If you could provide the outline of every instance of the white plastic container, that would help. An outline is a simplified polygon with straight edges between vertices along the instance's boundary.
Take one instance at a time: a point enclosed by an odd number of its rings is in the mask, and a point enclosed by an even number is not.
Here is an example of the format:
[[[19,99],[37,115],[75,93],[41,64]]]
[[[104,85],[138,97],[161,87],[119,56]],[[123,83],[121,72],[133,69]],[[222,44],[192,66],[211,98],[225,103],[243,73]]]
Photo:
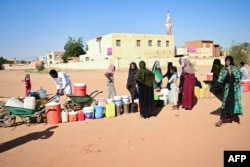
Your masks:
[[[67,110],[64,109],[64,111],[63,109],[61,113],[62,123],[64,123],[68,122],[68,118],[69,114]]]
[[[33,96],[29,97],[25,97],[24,99],[24,102],[23,107],[25,108],[34,110],[35,108],[35,97],[31,97]]]
[[[5,104],[5,106],[18,107],[23,108],[24,106],[24,104],[19,100],[14,97],[11,97]]]

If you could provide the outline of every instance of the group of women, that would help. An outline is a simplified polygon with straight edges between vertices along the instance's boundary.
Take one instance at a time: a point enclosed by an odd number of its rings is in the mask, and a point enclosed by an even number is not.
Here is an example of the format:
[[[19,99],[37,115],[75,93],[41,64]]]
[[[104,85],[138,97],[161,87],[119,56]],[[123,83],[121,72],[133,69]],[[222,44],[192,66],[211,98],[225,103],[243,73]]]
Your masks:
[[[167,63],[168,68],[166,74],[162,76],[162,73],[159,61],[156,61],[153,66],[152,70],[147,69],[145,61],[139,61],[139,69],[134,61],[131,63],[129,69],[126,87],[130,93],[132,98],[132,104],[135,99],[139,98],[139,102],[140,114],[142,118],[148,118],[153,115],[155,107],[154,106],[154,92],[159,91],[162,87],[162,81],[165,76],[168,81],[166,86],[169,90],[170,101],[173,105],[173,109],[177,109],[180,107],[190,110],[193,108],[194,87],[196,80],[194,67],[188,59],[182,57],[179,59],[180,67],[178,73],[175,65],[174,67],[172,61]],[[241,76],[239,68],[234,65],[233,57],[228,55],[225,59],[225,66],[222,65],[219,59],[215,59],[211,71],[214,77],[211,86],[210,91],[216,95],[218,93],[223,91],[223,94],[220,119],[215,125],[221,127],[222,123],[235,121],[239,123],[239,119],[238,115],[242,115],[241,92]],[[179,79],[178,86],[177,83],[178,78]]]

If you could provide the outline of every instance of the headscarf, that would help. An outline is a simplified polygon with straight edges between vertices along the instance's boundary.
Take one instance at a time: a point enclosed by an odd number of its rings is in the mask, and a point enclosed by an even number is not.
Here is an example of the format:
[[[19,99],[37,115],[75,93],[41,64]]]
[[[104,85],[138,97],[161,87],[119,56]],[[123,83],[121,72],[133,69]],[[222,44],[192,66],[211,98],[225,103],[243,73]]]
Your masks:
[[[131,62],[133,63],[130,63],[128,75],[127,82],[127,86],[131,85],[135,85],[135,78],[134,80],[135,76],[136,72],[137,74],[138,68],[135,62]],[[131,65],[134,65],[135,68],[133,69],[131,69]]]
[[[115,72],[115,67],[112,63],[108,68],[108,72],[113,73]]]
[[[216,79],[218,78],[221,70],[224,66],[222,65],[220,59],[214,59],[213,64],[211,71],[211,73],[213,73],[215,75]]]
[[[26,74],[25,76],[26,77],[24,78],[29,80],[30,78],[30,74]]]
[[[172,62],[168,62],[167,67],[167,71],[166,75],[168,79],[168,81],[171,77],[172,76],[171,69],[173,67],[173,63]]]
[[[135,76],[135,79],[140,82],[148,86],[152,87],[152,86],[154,79],[154,75],[150,70],[146,69],[146,65],[145,61],[140,61],[139,64],[139,68],[140,68],[137,72]]]
[[[155,77],[155,82],[157,83],[161,83],[161,82],[163,78],[163,76],[161,70],[160,63],[157,59],[157,62],[156,60],[153,66],[152,71],[154,73]]]
[[[194,74],[195,72],[195,71],[192,64],[191,65],[191,61],[187,59],[184,59],[184,64],[183,71],[187,73]]]

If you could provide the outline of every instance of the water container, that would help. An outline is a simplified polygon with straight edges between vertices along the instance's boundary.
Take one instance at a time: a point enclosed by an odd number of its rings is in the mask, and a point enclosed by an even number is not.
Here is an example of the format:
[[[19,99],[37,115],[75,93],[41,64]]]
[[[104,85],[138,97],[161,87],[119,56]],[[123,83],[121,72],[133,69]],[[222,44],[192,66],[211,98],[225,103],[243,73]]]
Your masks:
[[[37,91],[40,98],[41,99],[47,98],[46,97],[46,90],[44,90],[41,86],[40,89]]]
[[[74,86],[74,95],[77,96],[86,96],[86,84],[84,83],[75,83]]]
[[[83,121],[85,119],[84,112],[81,110],[79,110],[78,113],[78,121]]]
[[[168,95],[169,90],[167,88],[163,88],[160,90],[160,94],[164,97],[167,97]]]
[[[70,111],[68,114],[69,118],[68,116],[69,120],[69,122],[76,122],[78,119],[78,113],[74,111]]]
[[[14,97],[11,97],[10,100],[9,98],[5,104],[5,106],[17,107],[22,108],[24,107],[24,103],[23,103],[19,100]]]
[[[35,105],[36,101],[35,103],[35,97],[25,97],[24,99],[24,103],[23,107],[25,108],[34,110],[35,109]]]
[[[122,96],[122,103],[125,104],[129,104],[130,103],[130,99],[129,96]]]
[[[205,89],[200,89],[200,97],[201,99],[205,98]]]
[[[194,89],[194,98],[198,98],[196,99],[200,98],[200,88],[197,86],[195,86]]]
[[[168,98],[164,96],[161,96],[159,99],[163,101],[163,105],[167,105],[168,103]]]
[[[123,104],[123,109],[124,113],[129,113],[130,106],[129,103],[127,104]]]
[[[68,122],[68,112],[65,108],[64,110],[62,110],[61,114],[62,122],[64,123]]]
[[[112,99],[107,99],[107,103],[111,103],[115,101]]]
[[[139,99],[135,99],[134,101],[137,105],[138,106],[137,111],[140,111]]]
[[[48,124],[56,124],[61,122],[61,107],[60,103],[50,102],[52,103],[49,103],[45,105],[46,113],[46,120]]]
[[[134,113],[138,111],[138,104],[136,103],[131,103],[130,106],[130,113]]]
[[[116,110],[116,116],[117,116],[121,115],[122,111],[122,104],[115,104]]]
[[[94,107],[92,106],[88,107],[85,107],[83,108],[86,120],[87,119],[93,119],[94,117]]]
[[[109,118],[115,117],[115,104],[113,103],[109,103],[105,105],[105,116]]]
[[[96,119],[102,118],[103,116],[104,106],[101,106],[97,105],[96,107],[95,105],[94,111],[94,115]]]
[[[207,81],[212,81],[213,79],[213,73],[207,73]]]
[[[104,98],[99,98],[98,101],[98,105],[105,106],[107,104],[107,100]]]
[[[243,88],[244,92],[249,92],[250,91],[250,87],[249,84],[250,86],[249,82],[250,82],[249,80],[242,80],[241,85]]]
[[[122,103],[122,97],[120,96],[114,96],[114,103],[117,105],[121,105]]]

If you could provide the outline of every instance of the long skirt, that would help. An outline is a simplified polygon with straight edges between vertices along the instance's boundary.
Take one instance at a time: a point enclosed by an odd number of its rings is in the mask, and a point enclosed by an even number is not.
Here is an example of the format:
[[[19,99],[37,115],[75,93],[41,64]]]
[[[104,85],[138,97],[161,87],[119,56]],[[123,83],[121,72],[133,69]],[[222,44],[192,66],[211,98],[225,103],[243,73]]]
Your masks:
[[[192,109],[193,105],[194,89],[195,78],[194,74],[189,74],[187,73],[184,79],[182,94],[182,102],[181,104],[183,108],[188,109]]]
[[[154,93],[153,86],[151,86],[151,87],[144,84],[140,82],[138,82],[139,99],[140,115],[145,118],[148,118],[153,115],[154,111]]]

